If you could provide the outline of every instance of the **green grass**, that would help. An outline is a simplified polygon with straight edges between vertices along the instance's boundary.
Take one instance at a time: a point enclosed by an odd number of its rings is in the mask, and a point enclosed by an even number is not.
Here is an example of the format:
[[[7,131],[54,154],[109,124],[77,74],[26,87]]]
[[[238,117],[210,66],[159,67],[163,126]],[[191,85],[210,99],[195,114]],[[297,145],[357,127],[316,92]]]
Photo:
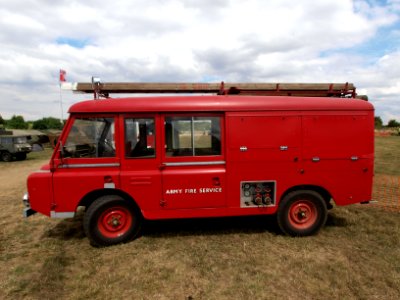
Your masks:
[[[389,136],[385,137],[375,137],[375,173],[380,174],[393,175],[400,176],[400,136]]]
[[[27,156],[27,160],[31,160],[46,159],[50,159],[51,156],[53,152],[53,149],[51,148],[46,148],[42,151],[34,152],[29,153]]]

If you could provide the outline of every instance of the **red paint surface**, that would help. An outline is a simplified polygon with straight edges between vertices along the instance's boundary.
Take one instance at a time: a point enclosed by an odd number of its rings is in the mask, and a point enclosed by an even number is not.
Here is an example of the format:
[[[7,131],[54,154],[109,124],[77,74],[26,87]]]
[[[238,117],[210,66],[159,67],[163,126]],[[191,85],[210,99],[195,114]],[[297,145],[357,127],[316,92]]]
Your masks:
[[[371,200],[373,169],[373,126],[374,122],[373,107],[370,103],[360,100],[332,98],[223,96],[183,97],[155,97],[116,99],[80,102],[70,108],[71,119],[77,116],[107,116],[115,118],[116,129],[115,136],[117,154],[115,158],[72,158],[61,160],[57,146],[50,164],[54,172],[32,173],[27,181],[32,209],[49,216],[51,210],[58,212],[74,212],[85,196],[95,191],[112,193],[113,189],[104,189],[104,177],[110,178],[118,192],[128,195],[139,207],[146,219],[166,218],[214,217],[221,216],[268,214],[275,213],[281,198],[290,189],[301,186],[312,186],[322,188],[330,193],[337,205],[344,205]],[[192,116],[221,116],[221,155],[192,157],[166,157],[165,152],[164,117],[173,115]],[[155,119],[155,158],[124,158],[124,116],[135,117],[151,117]],[[266,207],[240,208],[240,185],[241,181],[276,181],[276,206]],[[60,168],[60,164],[98,164],[111,163],[120,165],[111,167]],[[70,119],[60,139],[64,143],[72,122]],[[207,162],[211,165],[192,165],[200,162]],[[189,165],[177,166],[170,163],[184,163]],[[244,145],[248,151],[239,150]]]

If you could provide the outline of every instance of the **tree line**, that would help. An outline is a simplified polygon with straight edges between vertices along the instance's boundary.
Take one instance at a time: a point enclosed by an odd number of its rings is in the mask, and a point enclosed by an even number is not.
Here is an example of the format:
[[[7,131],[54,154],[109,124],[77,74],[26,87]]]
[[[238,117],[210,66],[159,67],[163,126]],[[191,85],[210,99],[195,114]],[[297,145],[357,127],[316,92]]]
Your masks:
[[[34,121],[25,121],[22,115],[14,115],[9,119],[3,119],[0,114],[0,127],[3,127],[7,129],[30,129],[43,130],[54,129],[61,130],[65,122],[63,124],[59,119],[51,117],[45,117],[41,119]]]
[[[383,122],[381,118],[382,117],[376,116],[375,119],[375,128],[379,129],[385,127],[393,128],[400,127],[400,122],[394,119],[389,120],[387,125],[385,126],[384,127]]]

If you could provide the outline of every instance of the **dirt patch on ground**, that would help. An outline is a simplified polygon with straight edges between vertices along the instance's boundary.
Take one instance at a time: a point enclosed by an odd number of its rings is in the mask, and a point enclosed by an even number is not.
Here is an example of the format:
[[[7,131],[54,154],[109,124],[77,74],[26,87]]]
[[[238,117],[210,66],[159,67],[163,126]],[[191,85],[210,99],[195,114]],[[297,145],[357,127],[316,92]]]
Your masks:
[[[49,160],[47,159],[42,159],[40,160],[31,160],[12,162],[8,163],[0,162],[0,185],[1,197],[5,197],[13,195],[15,197],[14,191],[24,185],[26,181],[26,176],[31,172],[37,170],[44,164]]]

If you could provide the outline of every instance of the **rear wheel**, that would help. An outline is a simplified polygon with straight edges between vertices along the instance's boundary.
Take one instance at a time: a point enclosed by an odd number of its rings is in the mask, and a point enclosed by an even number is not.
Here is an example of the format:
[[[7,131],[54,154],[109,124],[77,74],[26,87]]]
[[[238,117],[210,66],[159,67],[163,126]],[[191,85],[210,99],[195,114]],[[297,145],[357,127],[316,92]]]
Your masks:
[[[93,246],[107,246],[127,242],[135,238],[139,233],[141,222],[141,216],[137,208],[131,203],[118,196],[108,195],[99,198],[89,207],[85,215],[83,224],[85,232]]]
[[[6,162],[11,162],[12,160],[12,156],[9,152],[5,151],[1,153],[1,159]]]
[[[27,154],[25,153],[17,153],[16,155],[16,159],[22,161],[20,160],[25,160],[27,158]]]
[[[327,208],[325,200],[323,199],[321,195],[314,191],[308,190],[300,190],[289,193],[280,202],[277,216],[278,223],[280,228],[285,234],[293,236],[306,236],[315,234],[323,227],[327,219]]]

